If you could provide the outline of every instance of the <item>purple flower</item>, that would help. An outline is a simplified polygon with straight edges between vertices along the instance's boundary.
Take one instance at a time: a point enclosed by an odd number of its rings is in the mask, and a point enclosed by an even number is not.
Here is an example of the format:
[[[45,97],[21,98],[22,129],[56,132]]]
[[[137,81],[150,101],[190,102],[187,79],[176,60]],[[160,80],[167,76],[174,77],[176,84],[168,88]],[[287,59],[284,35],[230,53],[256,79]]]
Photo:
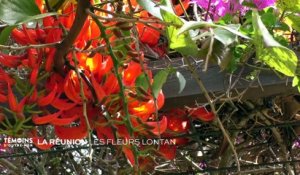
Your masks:
[[[242,4],[244,0],[192,0],[192,2],[196,2],[197,4],[198,5],[204,9],[207,10],[209,9],[209,13],[213,19],[215,21],[227,14],[232,14],[239,13],[243,15],[244,15],[249,8],[242,5]],[[256,5],[259,10],[261,10],[267,7],[274,5],[274,4],[276,0],[247,0],[245,1],[252,2]]]

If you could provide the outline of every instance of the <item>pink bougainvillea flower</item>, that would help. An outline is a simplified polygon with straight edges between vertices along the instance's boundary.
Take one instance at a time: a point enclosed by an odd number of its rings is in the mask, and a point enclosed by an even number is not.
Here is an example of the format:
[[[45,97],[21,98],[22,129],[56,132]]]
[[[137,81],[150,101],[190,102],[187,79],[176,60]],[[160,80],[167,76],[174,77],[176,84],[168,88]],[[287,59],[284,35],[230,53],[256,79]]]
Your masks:
[[[209,10],[209,14],[211,14],[212,20],[216,21],[217,20],[221,17],[225,16],[226,14],[230,14],[239,13],[243,15],[249,8],[245,6],[242,5],[243,1],[252,3],[256,6],[258,10],[261,10],[267,7],[274,5],[274,4],[276,0],[192,0],[194,1],[191,1],[196,3],[205,10]]]

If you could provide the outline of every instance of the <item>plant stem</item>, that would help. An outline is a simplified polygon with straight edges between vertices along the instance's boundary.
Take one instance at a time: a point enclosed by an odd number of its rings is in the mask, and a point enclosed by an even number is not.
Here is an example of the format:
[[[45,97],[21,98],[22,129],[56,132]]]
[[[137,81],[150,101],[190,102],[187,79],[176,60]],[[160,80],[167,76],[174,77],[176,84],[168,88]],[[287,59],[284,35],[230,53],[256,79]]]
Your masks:
[[[113,51],[112,45],[111,45],[108,37],[106,34],[106,28],[99,20],[96,15],[87,9],[86,11],[92,18],[96,23],[100,30],[101,34],[101,36],[104,40],[107,46],[110,57],[111,56],[113,63],[114,71],[117,78],[118,83],[120,90],[120,94],[122,101],[122,103],[124,114],[125,115],[123,120],[126,126],[131,137],[133,136],[133,133],[134,129],[130,119],[130,116],[128,108],[128,100],[125,95],[125,87],[123,84],[122,78],[119,72],[119,65],[120,63]],[[134,144],[133,147],[132,145],[133,149],[135,164],[138,168],[138,166],[137,148]]]
[[[92,145],[91,134],[92,130],[88,119],[87,112],[87,99],[84,93],[84,84],[80,74],[77,66],[78,62],[75,52],[73,50],[73,59],[75,67],[75,71],[80,84],[80,94],[82,101],[83,110],[83,114],[87,127],[88,133],[89,151],[89,161],[91,165],[92,160],[92,156],[93,152]]]
[[[68,53],[69,49],[73,44],[80,32],[88,16],[88,15],[85,10],[89,8],[90,6],[90,2],[87,0],[78,0],[77,8],[76,13],[75,19],[70,31],[66,37],[57,47],[56,54],[55,52],[54,59],[54,66],[56,71],[62,75],[64,75],[63,68],[65,61],[64,56]]]
[[[207,10],[207,12],[205,16],[205,21],[207,21],[209,14],[209,13],[211,6],[211,0],[209,0]]]
[[[209,104],[213,113],[215,116],[215,120],[220,128],[224,136],[227,140],[233,152],[237,166],[238,172],[240,172],[240,165],[237,153],[233,143],[232,143],[231,139],[229,135],[225,129],[216,111],[215,104],[214,106],[213,101],[207,91],[202,81],[192,65],[190,61],[187,57],[184,57],[184,59],[188,65],[188,67],[191,72],[193,77],[196,81],[199,87],[204,94],[204,95],[208,101]]]

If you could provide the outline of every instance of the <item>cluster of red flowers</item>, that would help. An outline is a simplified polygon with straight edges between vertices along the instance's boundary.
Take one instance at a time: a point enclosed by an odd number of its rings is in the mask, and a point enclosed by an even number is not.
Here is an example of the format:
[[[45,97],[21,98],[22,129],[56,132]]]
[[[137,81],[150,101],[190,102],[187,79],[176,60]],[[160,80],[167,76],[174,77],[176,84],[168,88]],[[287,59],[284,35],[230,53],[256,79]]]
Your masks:
[[[176,109],[159,116],[154,115],[156,111],[162,108],[165,98],[161,91],[156,100],[151,94],[151,86],[146,89],[136,86],[135,82],[138,77],[145,74],[149,77],[150,85],[153,81],[151,71],[143,64],[144,60],[142,51],[138,53],[133,42],[128,45],[124,46],[126,55],[116,51],[120,64],[116,73],[112,56],[106,50],[107,43],[101,38],[101,33],[95,21],[88,17],[81,31],[73,44],[73,50],[66,55],[66,63],[63,69],[64,75],[58,74],[54,69],[54,61],[57,50],[55,47],[33,47],[26,49],[21,55],[15,55],[0,53],[0,64],[6,69],[0,69],[0,103],[8,103],[8,108],[20,122],[31,118],[35,126],[51,124],[54,128],[56,137],[63,139],[79,139],[87,137],[89,129],[96,131],[98,138],[107,139],[124,138],[122,139],[158,137],[160,136],[169,137],[180,134],[188,133],[190,125],[190,116],[194,119],[199,119],[209,121],[213,120],[213,115],[204,108],[198,108],[187,110]],[[25,25],[12,31],[11,38],[21,46],[57,43],[63,40],[66,32],[70,29],[75,18],[76,4],[68,3],[63,6],[59,17],[52,16],[43,18],[42,24],[38,23],[35,28],[29,28]],[[31,88],[22,95],[22,99],[16,97],[14,91],[17,81],[5,71],[7,68],[24,69],[28,74],[28,82]],[[139,22],[137,26],[141,42],[154,47],[158,42],[161,33]],[[158,150],[159,154],[168,159],[174,159],[176,146],[161,145]],[[38,134],[36,126],[28,132],[19,130],[16,134],[33,137],[36,141],[44,138]],[[117,31],[108,29],[106,33],[112,45],[117,42],[120,36],[116,35]],[[122,150],[133,165],[135,163],[130,146],[124,145]],[[120,94],[121,90],[117,75],[121,77],[125,89],[123,93],[128,103],[127,108],[122,101]],[[188,138],[176,138],[177,146],[188,142]],[[131,135],[126,121],[125,115],[129,115],[130,124],[133,130]],[[104,26],[121,26],[116,22],[105,22]],[[41,149],[49,149],[54,145],[35,145]],[[0,113],[0,121],[4,122],[6,117],[4,113]],[[140,11],[143,17],[150,16],[146,11]],[[43,11],[43,5],[37,0],[39,7]],[[103,47],[102,51],[96,52],[91,51]],[[37,109],[38,114],[26,109]],[[185,0],[183,5],[187,6],[189,1]],[[182,13],[178,5],[177,13]],[[136,5],[136,1],[132,1],[132,5]],[[121,32],[126,29],[118,28]],[[86,103],[86,108],[82,107]]]

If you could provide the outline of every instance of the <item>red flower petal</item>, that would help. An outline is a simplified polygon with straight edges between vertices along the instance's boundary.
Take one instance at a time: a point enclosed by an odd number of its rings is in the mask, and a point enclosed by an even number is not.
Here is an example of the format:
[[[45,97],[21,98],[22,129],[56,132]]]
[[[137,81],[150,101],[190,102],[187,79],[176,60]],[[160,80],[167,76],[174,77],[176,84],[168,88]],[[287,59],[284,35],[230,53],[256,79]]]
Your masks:
[[[27,41],[27,43],[32,44],[37,44],[37,36],[35,31],[31,29],[27,29],[25,25],[25,24],[22,25],[23,33],[25,34]]]
[[[22,62],[22,60],[26,58],[26,57],[25,53],[24,55],[9,55],[1,53],[0,54],[0,63],[3,67],[4,66],[11,68],[17,68]]]
[[[50,124],[58,126],[70,125],[72,122],[76,121],[79,117],[76,113],[74,116],[66,118],[56,118],[51,121],[50,120]]]
[[[215,117],[213,113],[212,112],[208,112],[205,107],[199,107],[197,108],[193,108],[189,111],[189,115],[190,115],[195,118],[198,119],[199,119],[206,122],[213,121]]]
[[[22,31],[18,29],[14,29],[13,31],[12,29],[11,35],[14,40],[18,43],[22,45],[24,45],[28,44],[28,41],[26,36],[23,31]]]
[[[36,115],[32,117],[32,119],[33,123],[37,124],[37,125],[50,123],[52,121],[57,118],[61,115],[61,111],[57,112],[53,114],[49,114],[44,116],[38,116]]]
[[[18,103],[16,98],[13,93],[11,88],[9,84],[8,87],[8,95],[7,97],[10,109],[15,112],[18,110]]]
[[[76,103],[66,102],[69,100],[67,99],[61,99],[59,97],[55,98],[52,102],[51,105],[57,109],[62,110],[68,110],[76,106]]]
[[[86,137],[88,133],[86,126],[82,124],[78,125],[80,126],[74,127],[67,127],[59,126],[55,126],[55,132],[57,136],[61,139],[82,139]]]
[[[131,166],[135,165],[135,160],[133,151],[129,148],[131,147],[125,146],[124,147],[123,145],[122,150],[125,155]]]
[[[54,145],[53,144],[49,144],[43,137],[34,137],[32,138],[33,140],[33,144],[38,148],[42,150],[47,150],[51,149]]]
[[[138,22],[137,26],[139,34],[140,41],[149,45],[149,46],[153,46],[157,45],[160,37],[160,32],[152,28],[146,26],[146,25],[139,23]]]
[[[22,113],[23,111],[24,106],[28,99],[28,98],[26,95],[20,102],[17,106],[17,108],[16,112],[18,113]]]
[[[165,132],[167,128],[167,122],[168,124],[167,118],[168,117],[164,116],[163,117],[160,121],[156,122],[158,121],[148,122],[146,123],[147,125],[153,127],[153,129],[151,129],[151,132],[156,135],[159,135]]]
[[[1,94],[0,95],[0,103],[3,103],[7,101],[7,97],[5,95]]]
[[[173,160],[176,156],[176,151],[177,149],[175,145],[160,145],[158,152],[161,155],[166,159],[169,160]]]
[[[56,51],[56,49],[50,49],[50,50],[47,56],[45,64],[45,69],[48,73],[49,72],[52,70],[54,60],[54,56]]]
[[[91,81],[94,88],[96,92],[97,98],[99,101],[100,103],[106,95],[105,91],[103,89],[101,85],[100,87],[100,85],[96,80],[94,76],[92,74],[91,79]]]
[[[55,84],[54,89],[46,96],[39,98],[37,103],[38,103],[39,106],[45,106],[50,104],[54,99],[57,92],[57,88],[58,88],[57,84]]]
[[[69,76],[66,76],[64,84],[64,92],[67,97],[72,101],[76,103],[80,103],[82,99],[81,98],[79,94],[80,94],[79,91],[79,83],[74,84],[74,83],[75,82],[73,81],[78,82],[76,81],[77,77],[72,77],[71,75],[75,73],[72,71],[70,71],[68,75]],[[74,79],[74,81],[73,80],[71,79]],[[74,86],[76,85],[77,87]]]
[[[38,93],[36,88],[35,87],[32,93],[29,97],[28,99],[28,103],[35,103],[38,99]]]
[[[174,9],[175,9],[175,11],[176,15],[180,16],[181,15],[184,13],[184,10],[183,10],[181,5],[179,4],[177,5],[176,5]],[[185,0],[183,1],[182,2],[183,8],[186,9],[188,8],[190,1],[191,0]]]
[[[106,93],[107,94],[111,94],[116,93],[120,90],[119,89],[118,81],[115,75],[113,74],[109,74],[109,75],[106,80],[103,86],[103,88]]]
[[[128,67],[124,70],[123,77],[123,81],[124,85],[129,86],[131,86],[135,81],[137,77],[141,74],[142,70],[140,64],[132,61],[132,62],[129,63]]]
[[[38,68],[34,68],[31,73],[30,78],[30,82],[32,85],[36,85],[37,81],[38,73]]]
[[[96,130],[98,139],[113,139],[115,138],[113,132],[112,128],[108,126],[97,126],[99,127],[95,128]]]

